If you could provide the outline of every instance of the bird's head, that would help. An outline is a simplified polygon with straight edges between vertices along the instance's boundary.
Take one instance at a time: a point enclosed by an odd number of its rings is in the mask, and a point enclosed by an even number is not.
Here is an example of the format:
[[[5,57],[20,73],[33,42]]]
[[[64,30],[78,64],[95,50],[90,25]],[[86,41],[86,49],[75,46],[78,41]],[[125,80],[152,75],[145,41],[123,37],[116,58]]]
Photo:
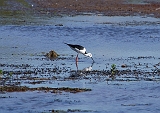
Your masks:
[[[94,63],[93,57],[92,59],[92,54],[91,53],[88,53],[84,54],[85,56],[90,57],[93,61]]]
[[[90,53],[85,53],[87,54],[83,54],[88,57],[92,57],[92,54]]]

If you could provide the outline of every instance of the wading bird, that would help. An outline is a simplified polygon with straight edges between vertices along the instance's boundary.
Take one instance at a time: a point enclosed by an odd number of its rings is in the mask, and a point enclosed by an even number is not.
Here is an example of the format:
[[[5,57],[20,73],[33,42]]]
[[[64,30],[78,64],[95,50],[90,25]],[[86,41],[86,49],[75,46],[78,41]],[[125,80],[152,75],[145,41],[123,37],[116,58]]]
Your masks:
[[[87,53],[85,48],[84,47],[80,45],[76,45],[64,43],[66,44],[73,50],[77,52],[78,53],[76,59],[76,64],[78,61],[78,54],[80,53],[86,56],[91,58],[93,61],[94,63],[93,57],[92,59],[92,54],[91,53]]]

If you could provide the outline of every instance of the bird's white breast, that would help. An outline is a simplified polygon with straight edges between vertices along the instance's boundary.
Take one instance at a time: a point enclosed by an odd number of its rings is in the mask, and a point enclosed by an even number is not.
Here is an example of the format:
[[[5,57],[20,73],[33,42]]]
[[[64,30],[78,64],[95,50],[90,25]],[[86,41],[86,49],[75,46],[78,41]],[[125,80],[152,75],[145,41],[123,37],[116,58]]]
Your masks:
[[[79,48],[75,48],[76,52],[78,53],[85,54],[86,50],[85,48],[82,50],[77,49]]]

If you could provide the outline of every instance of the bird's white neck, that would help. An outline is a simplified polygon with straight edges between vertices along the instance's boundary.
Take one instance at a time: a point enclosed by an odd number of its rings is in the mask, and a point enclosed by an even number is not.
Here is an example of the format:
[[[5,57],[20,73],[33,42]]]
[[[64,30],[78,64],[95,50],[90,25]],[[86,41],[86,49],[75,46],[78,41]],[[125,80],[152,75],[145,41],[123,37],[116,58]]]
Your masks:
[[[92,57],[92,54],[90,53],[85,53],[87,54],[83,54],[88,57]]]

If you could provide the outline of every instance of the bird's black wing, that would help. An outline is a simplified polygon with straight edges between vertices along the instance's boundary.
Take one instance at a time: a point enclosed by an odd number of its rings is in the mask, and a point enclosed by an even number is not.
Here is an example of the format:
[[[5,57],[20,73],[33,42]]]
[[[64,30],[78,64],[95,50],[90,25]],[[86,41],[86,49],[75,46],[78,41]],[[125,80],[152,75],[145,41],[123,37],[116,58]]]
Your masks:
[[[80,50],[83,50],[84,48],[84,47],[80,45],[76,45],[64,43],[66,44],[72,48],[76,48]]]

